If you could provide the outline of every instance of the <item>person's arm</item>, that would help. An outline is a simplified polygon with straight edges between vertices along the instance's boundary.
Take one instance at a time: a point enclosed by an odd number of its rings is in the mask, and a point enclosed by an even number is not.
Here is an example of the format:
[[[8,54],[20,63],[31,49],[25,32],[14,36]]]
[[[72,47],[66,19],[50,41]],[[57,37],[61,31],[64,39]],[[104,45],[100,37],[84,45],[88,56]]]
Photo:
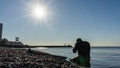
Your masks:
[[[75,47],[73,49],[73,53],[76,53],[77,49],[77,45],[75,43]]]

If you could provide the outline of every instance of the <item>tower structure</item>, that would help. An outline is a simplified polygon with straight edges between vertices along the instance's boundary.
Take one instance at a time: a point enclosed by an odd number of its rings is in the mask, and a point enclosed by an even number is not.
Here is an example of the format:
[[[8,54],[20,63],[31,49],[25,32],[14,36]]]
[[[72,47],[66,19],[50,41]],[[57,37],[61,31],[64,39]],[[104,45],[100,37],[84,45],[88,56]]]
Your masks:
[[[19,37],[15,37],[15,41],[19,41]]]
[[[4,24],[0,23],[0,41],[2,38],[2,33],[3,25]]]

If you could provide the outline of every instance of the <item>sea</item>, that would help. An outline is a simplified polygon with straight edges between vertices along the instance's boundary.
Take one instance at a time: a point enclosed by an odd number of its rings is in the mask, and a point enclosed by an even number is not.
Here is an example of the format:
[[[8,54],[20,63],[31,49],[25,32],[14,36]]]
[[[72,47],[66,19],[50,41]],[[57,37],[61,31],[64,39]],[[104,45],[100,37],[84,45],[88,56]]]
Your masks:
[[[90,56],[91,54],[91,59],[90,64],[91,62],[91,68],[120,68],[120,47],[93,47],[91,48],[91,52]],[[34,50],[46,52],[54,55],[64,56],[68,58],[69,59],[73,58],[77,56],[77,53],[74,54],[72,51],[73,48],[71,47],[60,47],[48,48],[42,47],[39,47],[35,48],[31,48]]]

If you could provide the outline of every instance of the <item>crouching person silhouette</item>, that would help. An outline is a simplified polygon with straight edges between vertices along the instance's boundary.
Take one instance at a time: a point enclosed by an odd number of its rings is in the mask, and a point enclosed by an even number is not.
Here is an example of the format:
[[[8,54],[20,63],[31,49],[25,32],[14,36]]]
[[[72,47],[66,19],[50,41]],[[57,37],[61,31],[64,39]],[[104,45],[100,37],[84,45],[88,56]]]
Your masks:
[[[70,60],[73,62],[75,62],[81,66],[88,67],[90,68],[90,46],[89,42],[85,41],[82,41],[79,37],[76,41],[75,46],[73,49],[73,53],[76,53],[78,50],[78,56]]]

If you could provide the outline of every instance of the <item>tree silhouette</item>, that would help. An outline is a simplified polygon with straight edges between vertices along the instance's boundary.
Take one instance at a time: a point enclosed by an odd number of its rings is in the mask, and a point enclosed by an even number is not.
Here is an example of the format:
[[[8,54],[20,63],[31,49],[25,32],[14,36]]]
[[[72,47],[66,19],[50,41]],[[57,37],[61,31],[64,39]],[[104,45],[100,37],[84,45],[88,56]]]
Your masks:
[[[6,45],[9,41],[5,38],[1,40],[0,43],[2,45]]]

